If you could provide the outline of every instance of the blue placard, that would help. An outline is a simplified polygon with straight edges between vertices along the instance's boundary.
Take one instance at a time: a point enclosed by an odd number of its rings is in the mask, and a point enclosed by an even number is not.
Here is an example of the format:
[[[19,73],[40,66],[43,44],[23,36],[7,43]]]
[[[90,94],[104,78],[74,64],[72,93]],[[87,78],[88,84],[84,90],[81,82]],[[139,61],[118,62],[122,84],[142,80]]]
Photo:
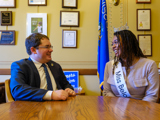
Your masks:
[[[79,86],[79,72],[77,71],[63,71],[68,81],[73,87],[74,88],[78,88]]]

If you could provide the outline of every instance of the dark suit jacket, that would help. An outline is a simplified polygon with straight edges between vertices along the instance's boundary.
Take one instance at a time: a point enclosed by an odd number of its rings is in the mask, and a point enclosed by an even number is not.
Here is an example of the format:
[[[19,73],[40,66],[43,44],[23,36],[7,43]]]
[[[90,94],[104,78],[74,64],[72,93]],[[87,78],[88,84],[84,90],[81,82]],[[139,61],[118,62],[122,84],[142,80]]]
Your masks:
[[[14,99],[17,100],[35,101],[43,101],[43,97],[46,93],[49,90],[40,89],[40,77],[38,71],[36,67],[30,58],[28,59],[23,59],[19,61],[13,62],[11,66],[11,74],[10,83],[11,93]],[[57,63],[53,61],[51,61],[47,63],[55,80],[58,89],[64,89],[69,88],[73,89],[73,88],[69,83],[66,78],[62,70],[61,66]]]

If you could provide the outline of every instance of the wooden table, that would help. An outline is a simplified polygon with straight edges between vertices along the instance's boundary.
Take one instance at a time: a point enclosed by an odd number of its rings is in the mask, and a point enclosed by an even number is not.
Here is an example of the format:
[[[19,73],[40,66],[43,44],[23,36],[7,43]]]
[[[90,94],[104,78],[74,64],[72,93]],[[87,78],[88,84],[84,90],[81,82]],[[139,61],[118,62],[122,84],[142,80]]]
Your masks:
[[[64,101],[51,101],[39,102],[21,101],[17,101],[8,103],[0,104],[0,120],[19,120],[17,119],[24,120],[56,120],[159,120],[160,118],[160,104],[156,103],[148,102],[140,100],[131,99],[127,98],[109,97],[104,96],[76,96],[74,97],[69,97],[68,100]]]

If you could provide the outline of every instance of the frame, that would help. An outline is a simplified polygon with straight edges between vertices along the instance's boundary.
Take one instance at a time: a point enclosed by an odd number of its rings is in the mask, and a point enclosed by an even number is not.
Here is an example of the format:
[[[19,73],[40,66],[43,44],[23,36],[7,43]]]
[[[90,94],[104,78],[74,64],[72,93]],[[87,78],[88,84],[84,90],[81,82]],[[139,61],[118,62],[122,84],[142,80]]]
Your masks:
[[[137,5],[138,4],[142,4],[145,3],[150,4],[151,2],[151,0],[136,0]]]
[[[60,26],[63,27],[79,27],[79,11],[60,11]]]
[[[152,35],[150,34],[140,34],[139,36],[138,34],[138,39],[139,45],[142,51],[145,56],[152,56]]]
[[[0,22],[1,26],[7,26],[12,25],[12,11],[1,11],[0,14]]]
[[[63,29],[62,32],[62,48],[77,48],[77,30],[73,30]]]
[[[73,8],[77,9],[77,0],[62,0],[62,8]]]
[[[137,9],[137,31],[150,31],[151,29],[151,9]]]
[[[27,29],[27,37],[33,33],[41,33],[47,35],[47,13],[27,13],[27,23],[26,21],[27,25],[26,23],[27,27],[26,25]]]
[[[15,31],[13,30],[0,30],[0,45],[15,45]]]
[[[28,0],[28,6],[47,6],[47,0]]]
[[[0,0],[0,8],[15,8],[16,6],[16,0]]]

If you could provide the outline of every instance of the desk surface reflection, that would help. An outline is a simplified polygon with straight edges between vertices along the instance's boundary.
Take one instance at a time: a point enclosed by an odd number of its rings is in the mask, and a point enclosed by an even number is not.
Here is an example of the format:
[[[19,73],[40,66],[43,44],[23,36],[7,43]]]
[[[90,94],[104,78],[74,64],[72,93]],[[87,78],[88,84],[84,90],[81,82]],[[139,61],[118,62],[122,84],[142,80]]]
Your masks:
[[[131,99],[127,98],[109,97],[104,96],[76,96],[74,97],[69,97],[68,100],[64,101],[49,101],[39,102],[21,101],[17,101],[9,103],[5,103],[0,105],[0,120],[23,119],[27,120],[29,119],[38,120],[36,119],[43,120],[125,120],[156,120],[160,119],[160,104],[156,103],[148,102],[140,100]]]

